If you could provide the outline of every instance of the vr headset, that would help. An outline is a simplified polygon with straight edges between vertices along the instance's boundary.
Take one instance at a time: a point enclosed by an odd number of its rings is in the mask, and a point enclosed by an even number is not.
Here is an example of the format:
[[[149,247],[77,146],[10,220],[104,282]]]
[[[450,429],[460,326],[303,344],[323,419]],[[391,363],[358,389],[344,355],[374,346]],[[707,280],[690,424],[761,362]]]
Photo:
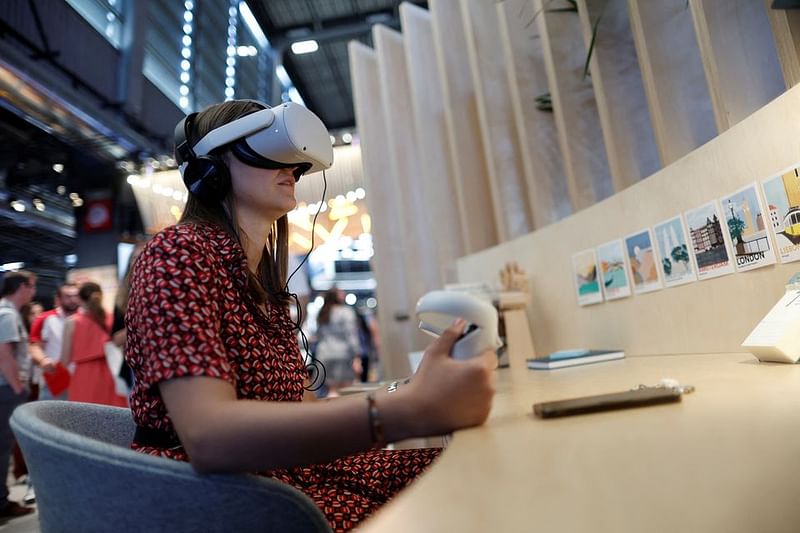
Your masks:
[[[290,102],[271,108],[260,102],[253,102],[265,108],[223,125],[209,132],[192,147],[189,142],[192,123],[197,113],[186,116],[177,126],[175,132],[175,154],[187,186],[192,190],[190,183],[201,182],[208,176],[207,165],[197,164],[212,158],[211,152],[228,144],[235,157],[249,166],[272,169],[296,167],[294,173],[296,182],[303,174],[316,172],[330,168],[333,162],[333,147],[326,127],[316,115],[301,105]],[[212,166],[220,166],[217,160]],[[193,167],[199,168],[197,173]]]

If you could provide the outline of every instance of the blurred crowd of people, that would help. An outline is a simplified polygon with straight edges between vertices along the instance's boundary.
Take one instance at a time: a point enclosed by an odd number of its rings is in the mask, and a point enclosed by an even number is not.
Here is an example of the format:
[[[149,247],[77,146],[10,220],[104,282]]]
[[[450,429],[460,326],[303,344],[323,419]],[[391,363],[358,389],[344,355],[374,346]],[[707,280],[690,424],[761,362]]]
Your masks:
[[[27,483],[27,489],[21,503],[9,501],[7,483],[0,483],[0,519],[22,516],[33,511],[29,506],[35,502],[34,481],[28,473],[22,455],[15,446],[9,422],[13,409],[22,402],[43,400],[69,400],[126,407],[128,403],[127,394],[131,376],[121,357],[121,349],[124,344],[124,296],[118,297],[113,314],[105,310],[102,304],[103,293],[99,284],[92,281],[65,283],[58,288],[54,297],[54,308],[47,310],[32,298],[36,293],[36,274],[24,271],[5,273],[0,291],[0,465],[8,465],[13,454],[13,476],[17,482]]]
[[[7,483],[0,483],[0,521],[34,512],[31,506],[36,500],[33,480],[28,472],[21,452],[15,444],[9,421],[14,408],[23,402],[45,400],[67,400],[126,407],[133,377],[122,356],[126,335],[124,315],[127,304],[130,268],[118,288],[113,311],[103,308],[103,290],[95,281],[69,282],[60,285],[54,295],[54,308],[48,309],[33,299],[36,292],[36,274],[26,271],[8,272],[3,278],[0,293],[0,464],[13,465],[11,483],[23,483],[27,485],[22,502],[10,501]],[[318,397],[337,396],[344,387],[377,379],[378,336],[374,318],[344,303],[343,292],[334,287],[324,294],[322,307],[305,326],[309,334],[312,356],[324,366],[324,382],[317,392]]]

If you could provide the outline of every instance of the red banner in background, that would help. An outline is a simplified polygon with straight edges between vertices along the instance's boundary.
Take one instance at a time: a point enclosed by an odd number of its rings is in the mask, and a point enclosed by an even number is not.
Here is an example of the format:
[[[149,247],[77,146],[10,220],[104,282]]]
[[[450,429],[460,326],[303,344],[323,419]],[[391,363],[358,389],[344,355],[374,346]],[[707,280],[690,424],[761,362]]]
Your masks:
[[[110,231],[113,227],[113,219],[112,214],[113,204],[111,198],[96,199],[86,200],[83,221],[83,231],[88,233]]]

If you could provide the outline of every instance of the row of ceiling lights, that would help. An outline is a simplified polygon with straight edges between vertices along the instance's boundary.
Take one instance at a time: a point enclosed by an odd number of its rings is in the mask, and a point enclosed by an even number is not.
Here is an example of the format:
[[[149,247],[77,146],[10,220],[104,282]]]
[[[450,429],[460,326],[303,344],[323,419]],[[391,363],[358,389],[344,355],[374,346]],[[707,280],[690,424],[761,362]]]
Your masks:
[[[28,203],[21,199],[14,197],[12,197],[9,202],[9,206],[16,212],[25,212],[28,208]],[[46,211],[46,205],[44,201],[41,197],[34,196],[30,201],[30,205],[37,211],[42,212]],[[69,193],[69,198],[74,208],[83,206],[84,201],[77,192]],[[66,193],[66,188],[62,185],[57,188],[58,194],[62,195]]]

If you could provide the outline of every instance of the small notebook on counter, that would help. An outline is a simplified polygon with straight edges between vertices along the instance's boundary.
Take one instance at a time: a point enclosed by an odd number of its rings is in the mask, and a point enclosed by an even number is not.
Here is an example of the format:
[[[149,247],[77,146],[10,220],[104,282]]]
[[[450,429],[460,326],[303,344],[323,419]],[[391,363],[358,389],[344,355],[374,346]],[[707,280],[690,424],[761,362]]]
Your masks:
[[[557,351],[541,357],[527,359],[527,367],[531,369],[540,370],[546,370],[574,366],[624,358],[624,351],[620,350],[600,350],[578,349],[565,350]]]

